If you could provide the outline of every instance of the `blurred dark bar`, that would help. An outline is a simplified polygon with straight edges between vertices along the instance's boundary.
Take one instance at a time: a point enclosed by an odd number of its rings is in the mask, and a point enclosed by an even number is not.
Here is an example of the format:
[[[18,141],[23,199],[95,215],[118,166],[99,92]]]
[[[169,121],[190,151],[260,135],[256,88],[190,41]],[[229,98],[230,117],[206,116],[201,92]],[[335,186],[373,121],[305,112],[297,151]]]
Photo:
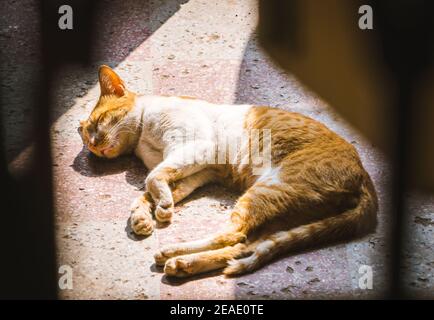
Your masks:
[[[33,149],[30,166],[18,176],[13,176],[9,173],[5,157],[3,137],[4,132],[0,132],[1,154],[0,166],[1,172],[2,204],[7,204],[7,208],[2,211],[2,220],[0,234],[0,250],[2,257],[0,267],[0,299],[52,299],[57,298],[57,279],[54,222],[50,137],[49,131],[51,110],[55,107],[52,102],[52,95],[58,72],[66,63],[89,63],[92,24],[97,1],[76,0],[72,1],[39,0],[42,41],[41,45],[42,57],[39,63],[42,67],[38,80],[33,83],[38,89],[34,98],[33,139]],[[58,25],[60,16],[59,7],[63,5],[69,5],[73,10],[73,29],[61,30]],[[0,118],[3,128],[3,119]]]
[[[404,289],[403,251],[405,242],[409,236],[405,227],[407,210],[406,197],[413,188],[432,186],[430,169],[433,165],[421,160],[430,154],[434,137],[420,134],[433,131],[422,128],[421,121],[430,114],[428,108],[433,108],[428,99],[418,99],[421,95],[419,90],[432,67],[434,30],[434,10],[432,1],[422,0],[397,0],[367,1],[327,0],[323,1],[305,0],[260,0],[259,40],[273,59],[281,66],[295,75],[337,109],[344,117],[387,154],[392,164],[391,198],[389,234],[388,287],[386,297],[395,299],[409,297]],[[358,27],[359,9],[363,5],[371,6],[373,14],[373,29],[364,30]],[[371,94],[372,89],[378,90],[377,94]],[[428,174],[418,175],[420,171]]]
[[[411,1],[399,1],[376,1],[374,9],[378,18],[377,24],[382,45],[385,63],[396,82],[396,92],[395,103],[390,106],[389,111],[392,121],[392,151],[391,155],[392,163],[392,212],[391,241],[392,246],[390,266],[390,290],[389,294],[391,298],[409,298],[403,287],[404,272],[402,263],[404,245],[410,236],[405,228],[406,216],[408,208],[406,200],[411,184],[411,177],[413,169],[417,164],[412,157],[412,142],[419,138],[416,132],[416,125],[417,114],[425,112],[415,103],[416,86],[420,85],[421,76],[431,67],[433,55],[432,48],[433,21],[434,17],[432,1],[419,0]]]

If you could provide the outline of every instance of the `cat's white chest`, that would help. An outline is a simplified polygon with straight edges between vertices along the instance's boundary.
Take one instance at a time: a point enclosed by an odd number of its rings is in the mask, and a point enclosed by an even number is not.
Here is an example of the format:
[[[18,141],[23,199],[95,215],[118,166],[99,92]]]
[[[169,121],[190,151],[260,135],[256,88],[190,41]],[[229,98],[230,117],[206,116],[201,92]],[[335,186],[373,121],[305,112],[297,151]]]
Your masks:
[[[146,167],[150,170],[151,170],[159,164],[163,159],[163,152],[160,150],[156,148],[150,143],[145,138],[141,137],[135,151],[136,156],[142,160]]]
[[[164,156],[172,155],[171,160],[181,164],[185,159],[175,157],[189,155],[191,151],[197,152],[205,145],[213,146],[221,141],[225,141],[242,136],[245,116],[251,107],[250,105],[216,105],[200,100],[148,96],[141,98],[140,103],[145,108],[142,117],[142,132],[136,148],[135,153],[144,163],[147,168],[151,170],[164,160]]]

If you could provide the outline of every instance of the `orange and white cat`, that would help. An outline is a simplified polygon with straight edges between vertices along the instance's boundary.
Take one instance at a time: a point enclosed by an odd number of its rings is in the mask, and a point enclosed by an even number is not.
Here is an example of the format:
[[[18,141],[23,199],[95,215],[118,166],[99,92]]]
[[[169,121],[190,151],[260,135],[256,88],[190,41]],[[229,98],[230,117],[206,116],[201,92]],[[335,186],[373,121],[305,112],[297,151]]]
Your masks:
[[[164,265],[164,271],[167,275],[181,277],[223,268],[225,274],[232,275],[250,272],[281,253],[355,237],[374,231],[376,225],[377,201],[376,192],[368,174],[364,169],[355,148],[319,122],[302,115],[270,107],[247,105],[219,105],[188,97],[139,96],[128,90],[119,76],[107,66],[100,66],[99,73],[101,95],[89,118],[81,122],[79,130],[84,143],[92,153],[100,157],[112,158],[132,152],[139,157],[150,171],[145,181],[146,189],[142,197],[134,201],[131,210],[131,227],[136,234],[149,236],[153,231],[153,214],[158,222],[169,222],[174,212],[174,205],[202,186],[209,183],[222,183],[239,188],[244,192],[233,208],[227,229],[205,239],[166,246],[154,255],[157,265]],[[256,231],[279,220],[280,231],[266,231],[256,237]]]

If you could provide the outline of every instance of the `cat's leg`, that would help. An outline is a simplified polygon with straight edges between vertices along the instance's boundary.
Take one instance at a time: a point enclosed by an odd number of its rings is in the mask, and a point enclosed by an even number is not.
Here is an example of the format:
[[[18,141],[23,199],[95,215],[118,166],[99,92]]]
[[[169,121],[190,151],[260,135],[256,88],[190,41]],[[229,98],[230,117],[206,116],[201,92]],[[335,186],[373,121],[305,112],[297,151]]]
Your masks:
[[[177,276],[178,272],[181,277],[187,272],[181,268],[188,265],[189,274],[193,274],[195,270],[212,269],[218,265],[222,264],[223,260],[219,258],[221,263],[214,265],[213,261],[209,267],[204,266],[205,262],[201,256],[192,256],[192,260],[187,264],[183,263],[176,263],[178,256],[182,256],[185,262],[185,255],[206,251],[218,249],[244,242],[251,231],[277,216],[286,210],[291,202],[290,195],[292,189],[287,186],[281,186],[272,188],[263,184],[256,184],[248,189],[244,195],[239,198],[231,215],[231,223],[229,228],[215,236],[200,240],[164,246],[154,257],[157,265],[161,265],[170,261],[170,267],[166,270],[170,270],[170,275]],[[174,270],[174,266],[177,266],[178,270]],[[201,257],[200,259],[194,259],[197,257]],[[198,263],[197,267],[194,265]]]
[[[143,195],[134,201],[131,207],[131,213],[130,222],[132,230],[139,235],[148,235],[152,233],[153,229],[152,211],[154,210],[155,206],[153,199],[150,193],[147,190]],[[216,180],[217,176],[214,170],[210,169],[205,169],[174,183],[172,190],[173,200],[175,204],[182,200],[190,194],[196,189],[206,184]]]
[[[145,192],[142,196],[136,199],[133,203],[130,210],[131,210],[130,223],[132,229],[136,234],[141,235],[146,235],[144,236],[150,235],[153,231],[153,225],[152,212],[154,205],[153,199],[149,192]]]
[[[266,224],[275,218],[284,216],[290,221],[289,225],[297,225],[288,230],[276,232],[250,244],[244,249],[238,252],[239,256],[235,259],[225,259],[231,256],[225,251],[213,250],[225,246],[223,239],[229,239],[230,234],[234,237],[237,233],[233,232],[221,236],[220,241],[216,238],[177,244],[163,247],[161,251],[154,256],[157,264],[161,264],[165,261],[165,271],[168,275],[182,277],[221,268],[226,265],[225,274],[232,275],[251,271],[259,267],[279,253],[292,249],[303,248],[312,245],[357,234],[366,229],[372,229],[375,224],[375,220],[360,213],[367,210],[364,206],[369,206],[369,200],[362,199],[358,206],[337,215],[329,210],[327,205],[340,197],[348,197],[348,193],[342,193],[314,190],[307,184],[301,184],[280,183],[276,185],[261,183],[256,183],[239,199],[231,216],[232,225],[238,225],[238,234],[248,235],[250,231]],[[248,257],[236,261],[239,257],[253,253]],[[375,208],[371,204],[370,210],[375,213]]]
[[[232,225],[225,230],[225,231],[204,239],[200,240],[186,242],[173,244],[164,246],[161,250],[154,255],[154,257],[156,264],[161,266],[165,264],[168,259],[172,257],[205,251],[218,249],[244,242],[246,239],[246,233],[238,231],[242,229]]]
[[[266,204],[271,205],[260,194],[263,190],[252,186],[237,202],[231,214],[231,219],[230,224],[225,231],[216,234],[207,238],[199,240],[169,245],[164,246],[160,251],[154,255],[155,260],[157,265],[164,265],[168,259],[173,257],[205,251],[219,249],[227,246],[231,246],[245,241],[249,232],[261,224],[265,219],[259,217],[272,213],[263,211],[270,211]],[[277,204],[270,210],[277,212],[280,208]],[[270,198],[270,202],[275,199]]]
[[[199,142],[196,144],[189,144],[183,147],[175,148],[175,151],[171,153],[156,167],[149,173],[145,181],[146,187],[152,196],[156,205],[155,210],[155,216],[158,221],[163,222],[169,222],[172,216],[174,207],[174,201],[170,187],[172,183],[192,175],[202,170],[206,169],[208,165],[202,159],[209,149],[213,148],[213,144],[208,142]]]
[[[205,185],[211,182],[218,180],[218,176],[215,170],[211,169],[204,169],[194,174],[177,181],[173,184],[172,188],[172,192],[173,200],[175,204],[183,200],[195,190],[200,187]]]
[[[145,181],[146,187],[154,200],[156,206],[154,212],[156,219],[160,222],[170,222],[173,212],[175,203],[170,186],[173,182],[180,180],[193,174],[203,169],[202,167],[192,165],[186,166],[175,166],[168,164],[165,166],[160,166],[150,173]]]
[[[244,257],[249,254],[246,249],[246,245],[242,243],[239,243],[233,246],[230,246],[219,249],[202,252],[179,256],[169,259],[166,263],[164,269],[165,274],[170,276],[183,277],[191,276],[192,275],[207,272],[224,268],[228,265],[228,261]]]

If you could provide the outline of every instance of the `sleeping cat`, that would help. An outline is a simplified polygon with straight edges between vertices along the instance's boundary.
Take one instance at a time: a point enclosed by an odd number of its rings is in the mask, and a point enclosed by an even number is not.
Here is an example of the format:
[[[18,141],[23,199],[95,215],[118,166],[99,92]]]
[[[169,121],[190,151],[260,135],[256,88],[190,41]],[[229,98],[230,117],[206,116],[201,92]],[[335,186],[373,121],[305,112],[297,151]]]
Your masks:
[[[205,184],[222,183],[238,188],[244,192],[233,208],[228,226],[225,230],[205,239],[165,246],[155,256],[156,265],[164,266],[164,272],[170,276],[183,277],[223,268],[226,275],[234,275],[252,271],[281,253],[364,235],[375,230],[376,225],[377,199],[373,183],[364,168],[354,147],[322,124],[302,115],[271,107],[247,105],[218,105],[187,97],[139,96],[128,90],[118,75],[106,65],[99,68],[100,98],[87,120],[80,122],[79,131],[84,143],[91,152],[100,157],[111,158],[134,152],[150,171],[145,181],[146,191],[131,207],[131,228],[137,235],[150,235],[153,231],[153,214],[158,222],[169,223],[174,211],[174,205]],[[278,219],[282,230],[270,232],[254,238],[255,231]]]

